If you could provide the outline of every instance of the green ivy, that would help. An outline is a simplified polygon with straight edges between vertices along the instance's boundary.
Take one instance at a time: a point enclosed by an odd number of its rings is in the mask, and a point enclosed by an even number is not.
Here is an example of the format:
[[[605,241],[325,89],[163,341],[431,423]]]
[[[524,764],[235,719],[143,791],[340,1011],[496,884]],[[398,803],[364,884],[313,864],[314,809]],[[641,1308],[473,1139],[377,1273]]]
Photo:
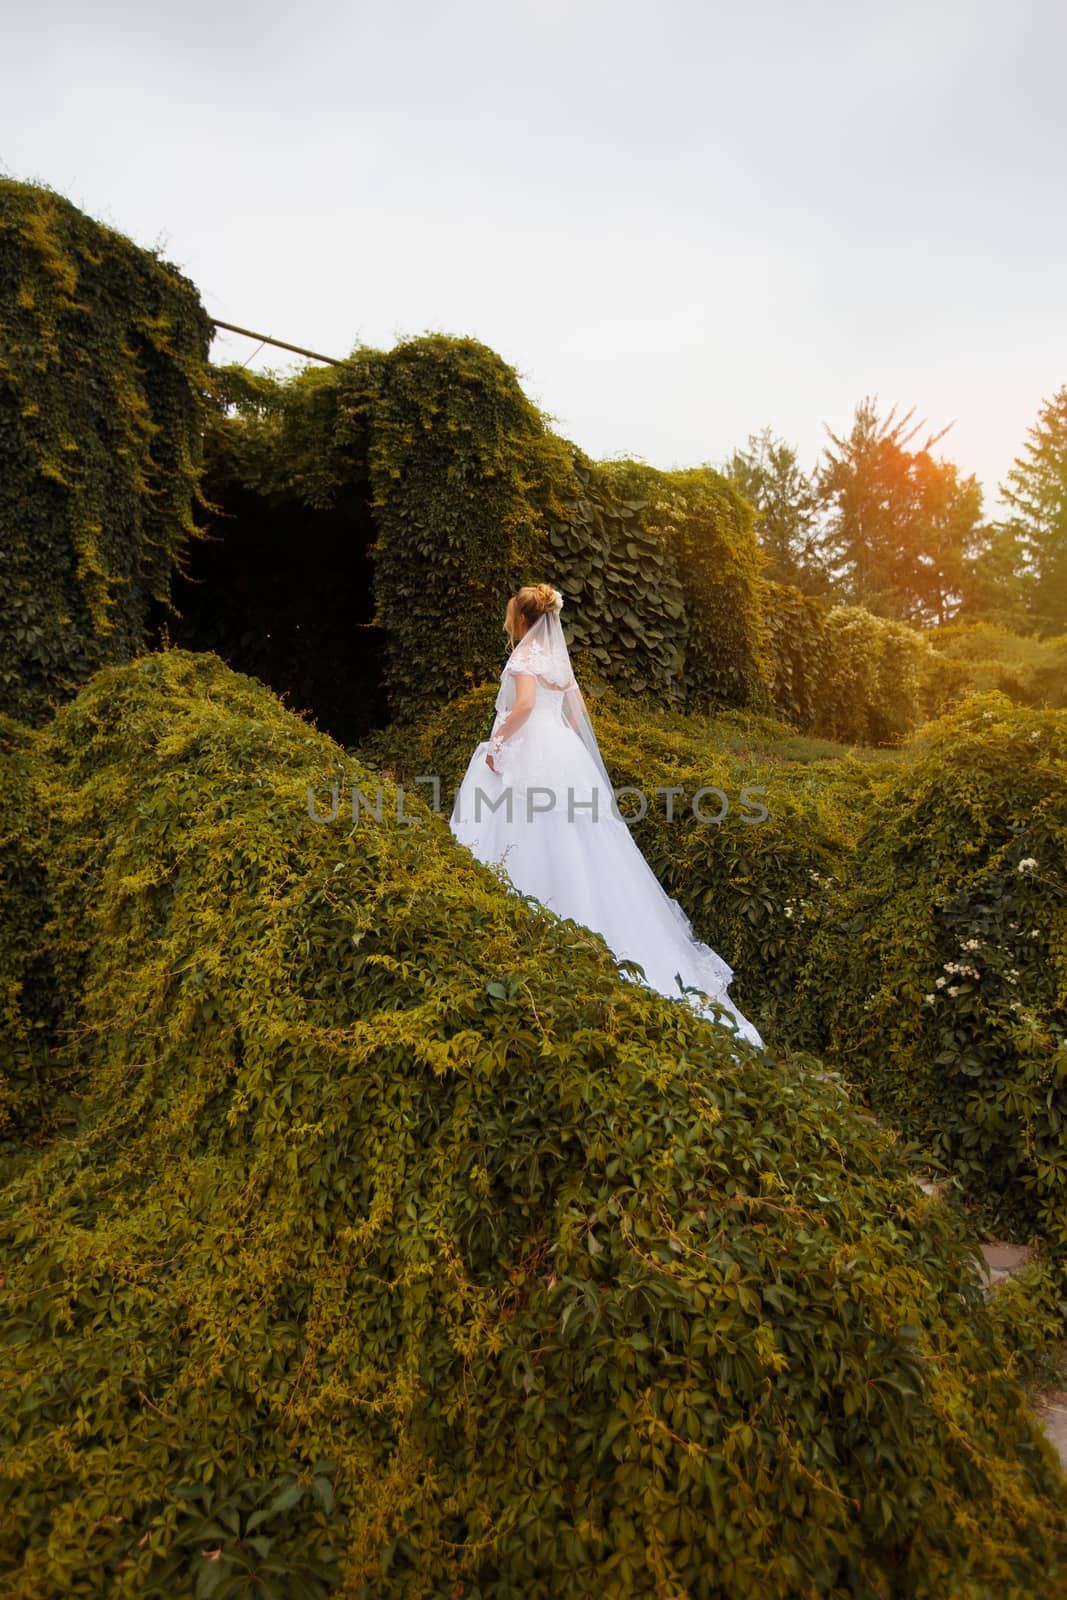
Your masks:
[[[544,524],[534,490],[550,499],[552,482],[566,476],[567,453],[521,390],[512,368],[476,340],[428,336],[402,341],[389,354],[368,353],[352,372],[340,369],[338,438],[367,437],[369,477],[379,533],[375,545],[376,620],[386,639],[384,674],[392,715],[406,722],[477,682],[499,674],[504,652],[503,617],[507,598],[521,584],[523,572],[548,564]]]
[[[729,481],[708,466],[663,473],[638,462],[604,463],[606,480],[628,495],[644,495],[648,503],[642,517],[646,527],[657,532],[673,558],[682,586],[686,618],[684,679],[685,705],[688,710],[704,710],[719,706],[770,709],[764,664],[760,655],[761,601],[759,582],[763,559],[754,534],[754,511]]]
[[[639,514],[646,504],[640,499],[622,499],[611,489],[611,468],[600,467],[583,457],[576,457],[574,471],[579,491],[567,507],[566,519],[552,524],[548,536],[556,578],[566,597],[563,619],[575,665],[583,669],[584,683],[609,683],[622,691],[667,705],[682,703],[687,624],[684,594],[673,557],[659,534],[645,527]]]
[[[52,963],[40,944],[41,929],[48,916],[47,865],[41,822],[44,801],[36,785],[32,730],[0,714],[0,1153],[5,1153],[48,1124],[62,1109],[48,1067],[49,1047],[57,1020],[57,999]]]
[[[796,999],[820,1045],[897,1125],[923,1141],[949,1164],[968,1193],[993,1203],[1003,1226],[1034,1231],[1060,1259],[1067,1259],[1067,941],[1067,725],[1062,713],[1015,708],[1004,695],[975,695],[913,735],[900,761],[877,777],[844,880],[802,911],[809,958],[797,978]]]
[[[932,1208],[915,1187],[896,1136],[875,1128],[810,1056],[751,1052],[724,1029],[623,978],[600,938],[514,894],[410,794],[402,824],[384,777],[382,821],[350,822],[348,796],[382,777],[212,657],[172,650],[103,669],[28,744],[48,873],[40,949],[51,952],[60,1007],[51,1068],[75,1097],[58,1137],[9,1163],[0,1203],[5,1315],[0,1335],[0,1559],[14,1600],[58,1600],[71,1594],[316,1593],[315,1584],[363,1600],[422,1594],[790,1597],[799,1593],[912,1597],[1050,1592],[1067,1577],[1064,1481],[1004,1362],[971,1242],[947,1207]],[[339,818],[314,822],[307,803],[326,809],[337,787]]]
[[[208,380],[206,361],[212,327],[193,285],[172,266],[92,220],[47,188],[0,179],[0,588],[6,625],[0,631],[0,709],[37,724],[100,663],[127,659],[145,646],[144,623],[150,598],[167,601],[172,572],[194,530],[193,510],[199,503],[199,454]]]
[[[972,697],[879,761],[834,757],[800,761],[776,753],[785,729],[738,712],[736,735],[728,719],[650,712],[606,688],[589,699],[599,742],[615,786],[641,789],[650,804],[631,831],[660,881],[691,917],[696,932],[735,966],[734,998],[767,1038],[827,1056],[881,1113],[948,1165],[971,1203],[985,1207],[989,1225],[1031,1232],[1067,1260],[1067,1189],[1062,1156],[1067,1108],[1067,950],[1064,944],[1067,842],[1067,750],[1062,713],[1016,709],[1001,695]],[[436,771],[448,796],[461,779],[491,699],[480,689],[402,737],[385,731],[362,752],[405,778]],[[703,824],[692,813],[692,797],[702,785],[720,790],[728,805],[720,823]],[[741,803],[745,791],[770,814],[757,823]],[[662,789],[681,789],[669,821]],[[723,808],[712,794],[701,803],[707,815]]]

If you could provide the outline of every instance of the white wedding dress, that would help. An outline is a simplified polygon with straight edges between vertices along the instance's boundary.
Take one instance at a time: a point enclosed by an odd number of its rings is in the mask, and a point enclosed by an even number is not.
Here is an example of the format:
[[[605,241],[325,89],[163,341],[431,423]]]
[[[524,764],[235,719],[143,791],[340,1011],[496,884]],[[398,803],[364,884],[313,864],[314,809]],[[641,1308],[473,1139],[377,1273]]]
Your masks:
[[[486,764],[487,740],[477,745],[455,795],[449,826],[455,837],[485,863],[502,863],[513,886],[553,911],[601,934],[617,959],[640,963],[647,986],[674,999],[685,1000],[675,974],[724,1007],[725,1014],[704,1001],[690,1000],[701,1013],[729,1027],[758,1048],[764,1044],[757,1030],[738,1010],[726,992],[734,971],[713,949],[698,940],[684,911],[663,889],[621,817],[612,808],[613,793],[605,790],[606,772],[568,719],[568,691],[535,678],[537,696],[527,719],[505,741],[492,769]],[[522,663],[521,641],[502,671],[493,732],[502,724],[515,701],[515,659]],[[584,704],[575,685],[574,694],[584,714]]]

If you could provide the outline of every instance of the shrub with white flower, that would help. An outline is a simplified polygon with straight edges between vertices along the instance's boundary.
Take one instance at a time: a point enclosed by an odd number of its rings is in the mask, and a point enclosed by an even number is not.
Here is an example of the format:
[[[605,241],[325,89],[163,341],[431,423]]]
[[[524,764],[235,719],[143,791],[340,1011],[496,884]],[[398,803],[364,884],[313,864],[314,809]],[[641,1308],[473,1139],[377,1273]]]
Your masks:
[[[872,1103],[946,1155],[968,1193],[1003,1197],[1038,1232],[1048,1229],[1067,1247],[1067,1019],[1067,948],[1059,932],[1067,920],[1067,723],[1062,712],[1034,712],[994,695],[931,723],[899,768],[887,771],[877,783],[878,803],[857,837],[853,862],[826,942],[833,959],[833,990],[826,984],[826,1031]]]

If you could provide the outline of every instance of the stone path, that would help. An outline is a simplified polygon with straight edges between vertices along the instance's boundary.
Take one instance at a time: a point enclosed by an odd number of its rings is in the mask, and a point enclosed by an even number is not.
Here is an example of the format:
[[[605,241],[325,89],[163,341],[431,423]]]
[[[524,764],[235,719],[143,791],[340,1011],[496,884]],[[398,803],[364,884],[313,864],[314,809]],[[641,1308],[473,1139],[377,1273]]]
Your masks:
[[[997,1284],[1010,1276],[1021,1268],[1034,1252],[1027,1247],[992,1241],[985,1241],[981,1247],[985,1263],[985,1270],[987,1281],[987,1293]]]

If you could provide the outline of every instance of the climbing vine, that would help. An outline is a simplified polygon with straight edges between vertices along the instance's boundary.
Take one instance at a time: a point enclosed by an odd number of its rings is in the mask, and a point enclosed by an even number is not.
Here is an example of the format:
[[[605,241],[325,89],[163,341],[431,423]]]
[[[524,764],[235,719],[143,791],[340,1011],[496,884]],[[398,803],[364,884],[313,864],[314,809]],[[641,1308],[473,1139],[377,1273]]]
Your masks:
[[[661,536],[642,522],[643,499],[623,499],[611,487],[607,474],[581,454],[574,462],[575,489],[564,519],[551,523],[548,536],[557,580],[568,597],[564,617],[572,652],[595,677],[631,694],[651,696],[660,704],[680,704],[687,629],[684,595],[674,559]]]
[[[38,955],[53,958],[58,1006],[48,1070],[73,1090],[58,1137],[28,1144],[0,1170],[5,1335],[0,1347],[0,1560],[13,1600],[244,1593],[382,1600],[418,1595],[721,1595],[724,1600],[790,1600],[799,1594],[900,1596],[1062,1593],[1067,1532],[1061,1482],[1010,1374],[959,1217],[919,1196],[895,1130],[876,1128],[811,1056],[748,1051],[725,1029],[622,977],[599,936],[528,903],[453,840],[444,821],[411,796],[403,824],[385,781],[381,822],[347,812],[353,786],[373,795],[377,776],[214,656],[170,650],[106,668],[32,740],[13,739],[8,793],[29,783],[48,862]],[[641,755],[673,737],[647,723]]]
[[[8,624],[0,634],[0,704],[16,716],[35,723],[101,663],[127,658],[142,646],[147,601],[168,598],[171,573],[195,527],[201,425],[208,377],[206,365],[211,326],[194,287],[176,268],[89,217],[47,188],[0,179],[0,578]]]
[[[378,532],[375,553],[376,622],[386,637],[385,681],[393,715],[405,721],[499,672],[506,649],[502,625],[506,600],[530,571],[550,567],[543,516],[568,478],[568,451],[523,393],[513,369],[479,341],[432,336],[401,341],[390,353],[366,352],[339,370],[337,446],[364,439]]]

